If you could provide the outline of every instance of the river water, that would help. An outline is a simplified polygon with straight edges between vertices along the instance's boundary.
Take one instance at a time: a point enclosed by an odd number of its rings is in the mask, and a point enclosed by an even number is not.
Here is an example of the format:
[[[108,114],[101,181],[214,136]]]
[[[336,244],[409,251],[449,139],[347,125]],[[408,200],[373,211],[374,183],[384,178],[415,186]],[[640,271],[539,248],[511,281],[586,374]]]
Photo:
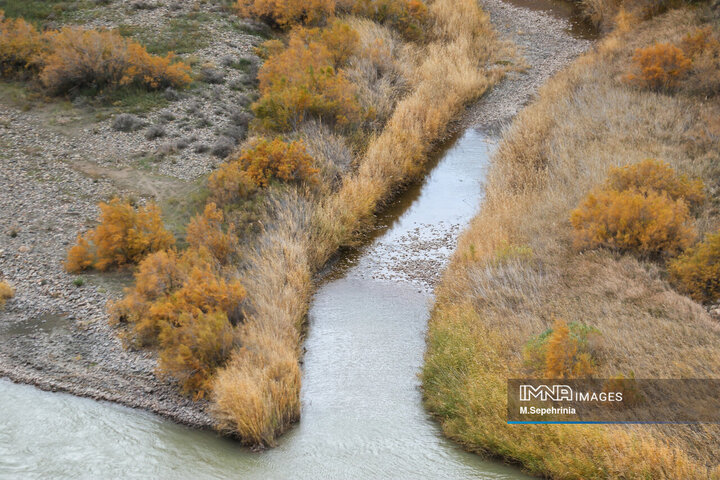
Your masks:
[[[424,338],[432,300],[431,282],[449,258],[457,235],[477,211],[482,194],[482,182],[495,141],[471,128],[444,146],[428,176],[403,194],[378,217],[377,227],[362,247],[344,254],[326,273],[310,307],[304,360],[301,422],[282,438],[277,448],[261,453],[252,452],[211,432],[193,430],[143,411],[58,393],[51,393],[0,379],[0,478],[161,478],[330,479],[398,478],[417,479],[511,479],[526,478],[518,469],[465,452],[444,437],[423,408],[418,376],[425,347]]]

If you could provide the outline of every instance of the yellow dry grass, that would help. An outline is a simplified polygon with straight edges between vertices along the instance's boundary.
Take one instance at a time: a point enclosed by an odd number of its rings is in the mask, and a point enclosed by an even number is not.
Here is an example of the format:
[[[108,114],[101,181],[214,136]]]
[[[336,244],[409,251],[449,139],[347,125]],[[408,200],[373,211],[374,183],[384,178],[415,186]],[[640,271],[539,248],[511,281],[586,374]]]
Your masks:
[[[662,426],[610,427],[506,425],[506,378],[522,378],[522,345],[551,325],[553,317],[585,323],[598,329],[603,338],[597,377],[634,374],[636,378],[714,378],[720,370],[720,327],[701,306],[672,290],[664,279],[664,265],[602,250],[580,252],[573,247],[570,212],[591,189],[605,181],[609,168],[637,163],[646,158],[660,158],[688,176],[703,178],[710,192],[717,191],[720,165],[719,102],[682,94],[670,95],[633,88],[620,81],[636,48],[659,42],[677,42],[696,26],[715,21],[699,11],[680,10],[614,33],[546,85],[535,102],[516,118],[494,157],[482,210],[462,237],[453,260],[437,292],[437,302],[430,323],[423,379],[427,407],[440,419],[444,432],[470,450],[492,454],[521,464],[531,473],[557,478],[707,478],[720,476],[720,429],[715,426]],[[716,201],[710,200],[699,214],[697,225],[701,232],[717,230],[719,223]],[[508,245],[533,254],[507,255]]]
[[[351,242],[381,203],[403,184],[418,176],[433,145],[445,136],[449,125],[462,111],[467,103],[475,99],[500,78],[508,67],[493,67],[494,60],[508,56],[509,47],[497,39],[488,19],[473,0],[435,0],[430,6],[434,27],[433,41],[421,47],[403,47],[384,29],[370,25],[364,20],[350,20],[360,34],[361,50],[377,56],[371,60],[402,81],[396,86],[384,85],[363,76],[363,64],[350,64],[350,76],[361,80],[361,92],[369,92],[369,97],[382,96],[379,113],[388,117],[380,134],[371,140],[355,171],[346,175],[338,191],[314,203],[290,191],[275,197],[272,225],[263,233],[249,262],[245,283],[251,303],[249,317],[239,333],[243,347],[217,375],[213,390],[214,411],[223,428],[250,443],[268,446],[300,416],[300,340],[312,289],[312,275],[341,244]]]

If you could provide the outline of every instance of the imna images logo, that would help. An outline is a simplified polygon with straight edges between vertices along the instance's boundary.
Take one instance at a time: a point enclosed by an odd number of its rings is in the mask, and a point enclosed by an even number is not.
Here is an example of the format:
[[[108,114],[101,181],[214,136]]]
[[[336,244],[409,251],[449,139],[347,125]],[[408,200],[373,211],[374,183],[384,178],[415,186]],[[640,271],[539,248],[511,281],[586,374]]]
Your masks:
[[[524,402],[533,400],[548,401],[573,401],[573,391],[571,387],[567,385],[543,385],[535,386],[526,384],[522,384],[520,387],[520,396],[519,400]]]

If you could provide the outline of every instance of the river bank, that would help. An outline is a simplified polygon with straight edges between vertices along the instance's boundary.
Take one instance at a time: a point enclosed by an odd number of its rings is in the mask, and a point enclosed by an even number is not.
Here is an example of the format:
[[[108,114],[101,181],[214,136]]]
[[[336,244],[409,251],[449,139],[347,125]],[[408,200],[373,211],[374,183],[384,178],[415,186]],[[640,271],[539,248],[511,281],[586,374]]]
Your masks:
[[[446,435],[467,449],[521,463],[529,472],[553,478],[716,478],[719,474],[717,449],[719,433],[716,425],[507,425],[507,378],[553,378],[553,372],[533,365],[529,354],[538,336],[562,327],[564,322],[581,326],[596,334],[591,352],[593,378],[716,378],[720,362],[717,346],[720,328],[704,306],[688,298],[666,274],[671,252],[661,259],[644,257],[633,250],[578,245],[569,213],[606,180],[612,168],[635,165],[650,158],[687,177],[702,180],[708,199],[687,222],[702,235],[717,231],[718,96],[705,94],[699,86],[716,85],[718,64],[686,75],[673,90],[653,89],[626,81],[638,51],[653,46],[683,45],[694,31],[717,37],[718,8],[708,3],[657,12],[653,15],[620,17],[616,30],[543,86],[538,97],[517,116],[503,137],[488,174],[486,197],[481,209],[459,241],[458,248],[437,291],[437,299],[430,323],[423,379],[426,405],[438,418]],[[711,49],[717,39],[699,47]]]

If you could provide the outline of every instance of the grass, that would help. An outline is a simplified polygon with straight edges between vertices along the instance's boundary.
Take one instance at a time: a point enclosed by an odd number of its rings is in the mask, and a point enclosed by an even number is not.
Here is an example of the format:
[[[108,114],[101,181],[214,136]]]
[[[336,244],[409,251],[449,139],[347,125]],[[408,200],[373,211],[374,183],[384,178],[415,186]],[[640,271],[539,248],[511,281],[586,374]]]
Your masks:
[[[179,55],[192,53],[207,46],[209,42],[207,28],[202,24],[206,19],[202,17],[194,17],[186,16],[184,17],[172,18],[157,31],[150,31],[143,27],[127,24],[123,24],[118,27],[118,31],[121,35],[133,38],[145,46],[148,52],[158,55],[162,55],[173,52]]]
[[[359,72],[354,77],[365,84],[364,92],[373,92],[385,102],[387,120],[378,125],[381,132],[371,137],[357,159],[357,167],[345,174],[340,188],[319,196],[308,195],[291,189],[279,190],[269,196],[271,216],[263,232],[246,254],[247,267],[243,274],[248,296],[247,317],[239,332],[241,348],[217,375],[213,389],[213,410],[223,430],[240,437],[247,443],[269,446],[300,417],[300,375],[301,339],[312,289],[312,276],[340,246],[355,241],[359,232],[371,221],[373,213],[406,183],[421,174],[429,153],[446,134],[448,126],[463,110],[467,104],[477,98],[502,77],[507,68],[484,68],[511,54],[508,46],[498,40],[487,17],[473,0],[437,0],[430,6],[434,23],[433,40],[422,47],[400,46],[386,54],[387,71],[408,81],[401,89],[376,84]],[[326,142],[313,142],[313,153],[323,158],[346,158],[345,149],[329,135]],[[354,26],[360,26],[361,44],[385,35],[374,26],[352,20]],[[327,135],[311,129],[317,135]]]
[[[679,42],[689,30],[707,24],[717,25],[717,17],[702,9],[673,10],[653,20],[627,22],[541,89],[538,100],[519,114],[501,142],[490,171],[482,210],[461,238],[456,253],[438,289],[428,333],[428,349],[422,376],[426,407],[440,420],[444,433],[468,449],[519,463],[530,473],[555,478],[712,478],[720,475],[720,429],[716,426],[524,426],[506,424],[507,379],[524,377],[522,346],[552,325],[554,317],[584,323],[599,330],[602,339],[597,378],[622,375],[638,378],[715,378],[720,368],[720,327],[701,306],[673,290],[666,281],[664,264],[603,250],[581,252],[573,248],[570,212],[590,190],[604,181],[610,167],[637,163],[646,158],[662,159],[679,171],[704,180],[709,192],[717,192],[720,165],[719,98],[703,98],[681,91],[673,95],[635,88],[621,81],[636,48],[659,42]],[[716,199],[710,200],[696,216],[700,232],[716,231],[720,223]],[[507,256],[508,245],[526,253]]]
[[[27,0],[23,1],[9,0],[0,0],[0,10],[4,10],[6,17],[21,17],[30,22],[38,26],[50,21],[57,22],[71,20],[78,11],[96,7],[96,3],[89,0]]]

